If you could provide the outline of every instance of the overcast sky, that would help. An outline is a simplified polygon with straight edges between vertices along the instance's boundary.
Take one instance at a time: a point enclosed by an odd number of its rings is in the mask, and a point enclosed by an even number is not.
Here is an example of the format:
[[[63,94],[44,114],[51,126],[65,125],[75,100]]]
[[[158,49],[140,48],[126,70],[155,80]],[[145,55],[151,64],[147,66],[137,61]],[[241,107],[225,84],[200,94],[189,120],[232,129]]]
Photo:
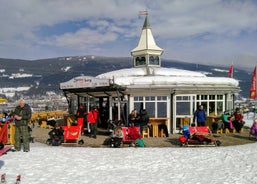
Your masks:
[[[220,64],[227,66],[232,64],[253,67],[257,61],[257,1],[253,0],[134,0],[0,0],[0,58],[36,59],[40,59],[63,56],[89,55],[112,56],[120,56],[131,57],[130,53],[137,45],[145,17],[139,15],[139,11],[144,10],[148,10],[150,23],[155,40],[158,46],[164,49],[162,58],[179,60],[193,63]]]

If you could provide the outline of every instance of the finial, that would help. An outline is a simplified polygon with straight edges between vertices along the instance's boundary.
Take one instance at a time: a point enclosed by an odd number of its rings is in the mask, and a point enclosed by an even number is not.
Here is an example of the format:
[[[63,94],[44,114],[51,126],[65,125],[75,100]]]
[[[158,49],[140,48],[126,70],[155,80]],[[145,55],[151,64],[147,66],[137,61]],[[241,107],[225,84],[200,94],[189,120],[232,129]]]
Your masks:
[[[148,15],[148,11],[146,10],[142,11],[139,11],[139,15],[146,15],[147,16]]]

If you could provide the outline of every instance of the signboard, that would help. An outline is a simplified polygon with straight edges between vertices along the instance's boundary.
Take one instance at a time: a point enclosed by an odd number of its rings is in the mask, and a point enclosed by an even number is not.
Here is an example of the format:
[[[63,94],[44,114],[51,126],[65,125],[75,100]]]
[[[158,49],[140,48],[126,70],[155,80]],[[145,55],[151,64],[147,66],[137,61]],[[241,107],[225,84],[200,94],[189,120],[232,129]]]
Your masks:
[[[91,88],[98,87],[109,86],[110,84],[109,80],[107,79],[98,79],[94,77],[90,76],[78,76],[80,77],[76,77],[66,82],[60,83],[60,89],[68,89],[85,88]]]

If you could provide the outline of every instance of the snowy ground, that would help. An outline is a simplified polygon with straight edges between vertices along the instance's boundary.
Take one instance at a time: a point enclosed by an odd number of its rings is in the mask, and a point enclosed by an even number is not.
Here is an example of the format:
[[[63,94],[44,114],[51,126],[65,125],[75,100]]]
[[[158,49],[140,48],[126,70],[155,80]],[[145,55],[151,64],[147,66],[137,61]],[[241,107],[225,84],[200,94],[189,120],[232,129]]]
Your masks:
[[[27,153],[21,152],[10,152],[6,155],[0,157],[0,167],[1,173],[6,173],[6,179],[8,183],[14,183],[17,175],[21,173],[23,184],[52,184],[91,183],[98,184],[109,183],[113,184],[120,183],[145,183],[149,184],[164,183],[178,183],[203,184],[222,183],[226,184],[235,183],[240,184],[257,183],[257,143],[245,145],[227,147],[173,148],[135,148],[131,147],[119,149],[120,148],[101,148],[69,147],[50,147],[36,142],[31,145],[31,151]],[[252,117],[246,120],[246,124],[252,124]]]

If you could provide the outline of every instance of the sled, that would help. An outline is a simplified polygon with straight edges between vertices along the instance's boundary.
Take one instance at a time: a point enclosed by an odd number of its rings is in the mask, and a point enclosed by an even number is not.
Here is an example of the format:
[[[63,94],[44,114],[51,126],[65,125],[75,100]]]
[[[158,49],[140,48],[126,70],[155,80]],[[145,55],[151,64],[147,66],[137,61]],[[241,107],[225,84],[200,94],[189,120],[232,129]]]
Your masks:
[[[70,144],[74,143],[77,144],[82,144],[84,143],[82,139],[80,140],[79,141],[81,134],[81,126],[61,126],[64,131],[64,145],[65,143]]]
[[[134,142],[135,142],[136,138],[137,139],[143,138],[142,137],[139,132],[140,130],[140,128],[135,126],[131,127],[122,127],[123,136],[122,141],[123,144],[130,144]]]
[[[216,140],[212,134],[212,133],[208,126],[195,127],[189,126],[190,136],[191,137],[186,140],[183,136],[178,137],[181,144],[181,146],[220,146],[220,141]]]
[[[3,149],[0,150],[0,156],[5,155],[3,154],[8,154],[6,153],[12,149],[12,146],[10,145],[5,145]]]

